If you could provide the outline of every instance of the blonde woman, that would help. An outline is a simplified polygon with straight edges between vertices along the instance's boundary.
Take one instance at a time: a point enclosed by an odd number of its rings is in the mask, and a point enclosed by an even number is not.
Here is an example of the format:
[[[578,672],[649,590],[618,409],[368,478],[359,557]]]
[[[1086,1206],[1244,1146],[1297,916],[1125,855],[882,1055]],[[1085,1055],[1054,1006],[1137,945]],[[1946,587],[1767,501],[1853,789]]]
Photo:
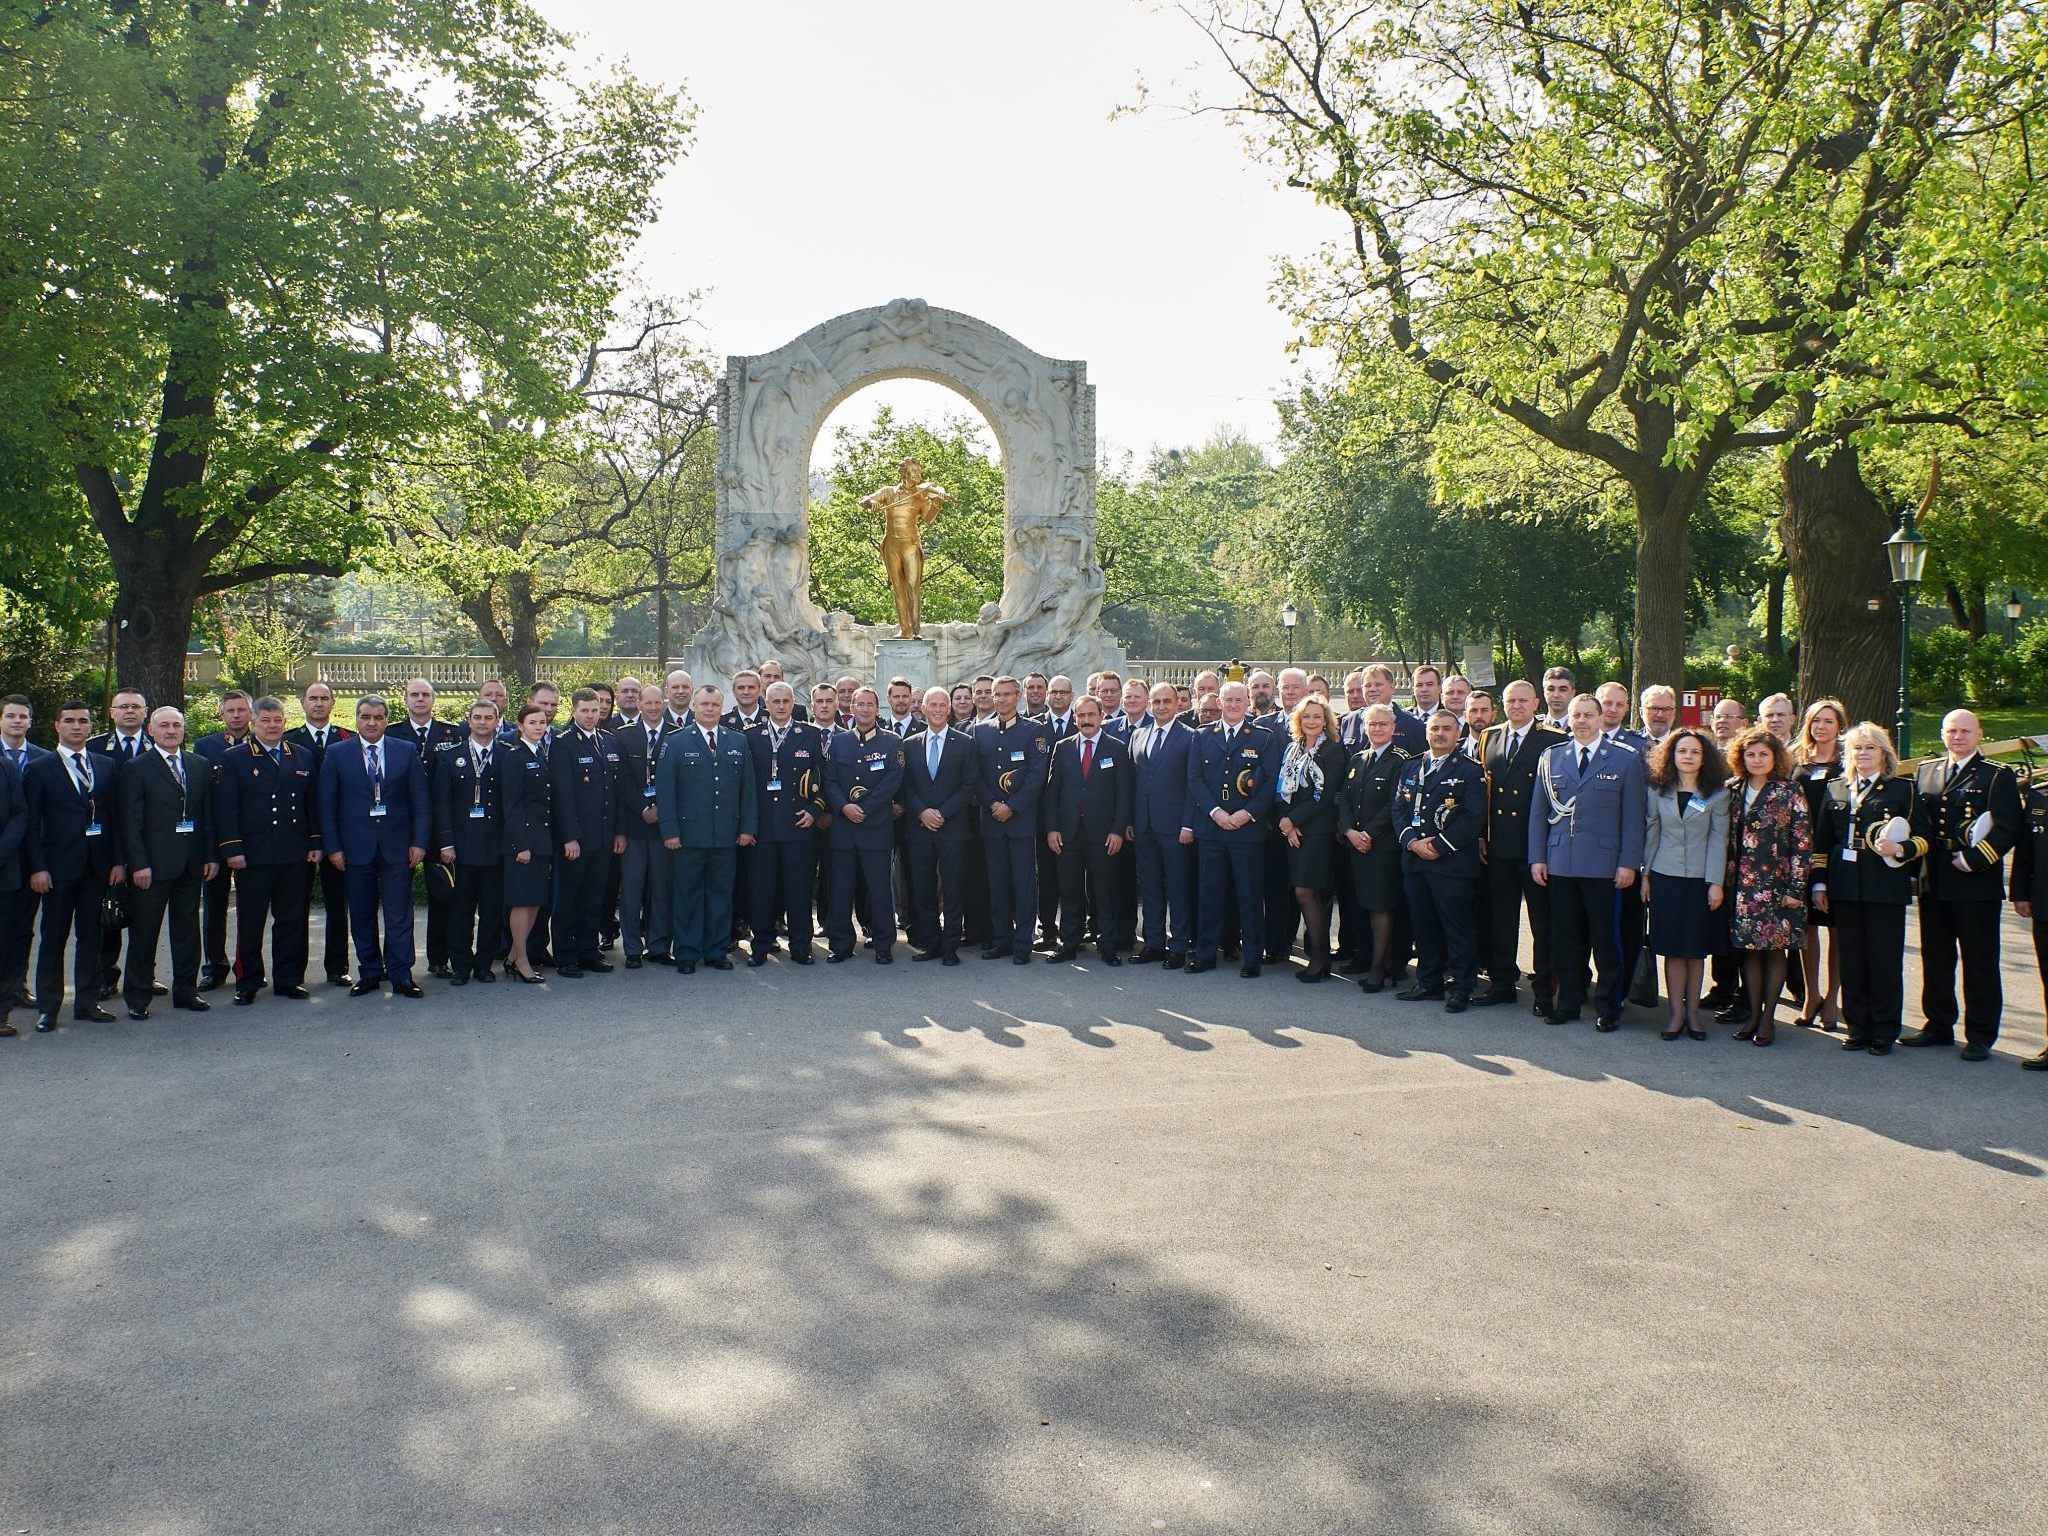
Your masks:
[[[1291,738],[1279,771],[1272,811],[1275,825],[1286,841],[1289,877],[1306,926],[1307,968],[1296,978],[1304,982],[1319,982],[1330,974],[1329,897],[1336,869],[1338,804],[1349,766],[1348,755],[1338,738],[1336,718],[1323,697],[1312,695],[1297,703],[1289,722]]]
[[[1845,704],[1829,696],[1815,701],[1807,707],[1793,742],[1794,775],[1807,802],[1809,816],[1817,835],[1821,812],[1831,784],[1841,777],[1845,769],[1843,737],[1849,726]],[[1811,904],[1807,918],[1808,942],[1798,955],[1803,984],[1799,1025],[1810,1026],[1816,1023],[1824,1030],[1833,1030],[1839,1021],[1840,964],[1834,943],[1829,942],[1823,959],[1822,933],[1831,925],[1827,911]]]
[[[1830,917],[1841,968],[1842,1009],[1846,1025],[1845,1049],[1888,1055],[1901,1033],[1904,1007],[1903,966],[1906,918],[1918,862],[1929,844],[1911,829],[1916,803],[1913,780],[1898,774],[1899,761],[1889,735],[1879,726],[1865,720],[1844,735],[1849,770],[1827,786],[1816,825],[1813,900],[1816,910]]]

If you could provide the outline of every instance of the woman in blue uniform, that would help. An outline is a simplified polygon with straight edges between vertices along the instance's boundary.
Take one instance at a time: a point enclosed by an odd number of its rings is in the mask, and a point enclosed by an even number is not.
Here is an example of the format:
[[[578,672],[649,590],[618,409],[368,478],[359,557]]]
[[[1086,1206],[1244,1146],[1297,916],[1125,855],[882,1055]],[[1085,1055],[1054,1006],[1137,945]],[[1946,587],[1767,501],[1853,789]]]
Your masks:
[[[504,827],[505,849],[504,895],[510,939],[508,965],[521,982],[538,983],[543,979],[528,959],[526,945],[540,907],[549,900],[553,870],[552,801],[548,766],[541,748],[548,728],[548,711],[531,702],[519,711],[517,740],[499,755],[493,767],[499,778],[499,800]]]

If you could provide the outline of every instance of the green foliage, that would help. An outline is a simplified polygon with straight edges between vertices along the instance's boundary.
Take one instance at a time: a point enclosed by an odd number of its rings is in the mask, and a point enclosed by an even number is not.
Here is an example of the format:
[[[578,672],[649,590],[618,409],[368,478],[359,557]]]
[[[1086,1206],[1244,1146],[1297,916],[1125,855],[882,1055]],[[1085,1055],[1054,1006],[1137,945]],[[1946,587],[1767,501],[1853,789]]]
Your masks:
[[[1941,626],[1912,636],[1910,651],[1910,681],[1912,702],[1920,707],[1947,707],[1962,702],[1972,650],[1971,638],[1965,631],[1948,626]]]
[[[0,695],[17,693],[30,698],[33,708],[32,738],[46,744],[52,740],[51,727],[57,707],[68,697],[85,697],[98,711],[103,699],[103,675],[83,648],[49,616],[0,587]]]
[[[1740,700],[1753,717],[1759,701],[1779,692],[1795,693],[1796,667],[1789,657],[1773,657],[1756,650],[1742,650],[1732,663],[1723,655],[1703,655],[1688,657],[1685,664],[1683,686],[1690,688],[1716,688],[1725,697]]]

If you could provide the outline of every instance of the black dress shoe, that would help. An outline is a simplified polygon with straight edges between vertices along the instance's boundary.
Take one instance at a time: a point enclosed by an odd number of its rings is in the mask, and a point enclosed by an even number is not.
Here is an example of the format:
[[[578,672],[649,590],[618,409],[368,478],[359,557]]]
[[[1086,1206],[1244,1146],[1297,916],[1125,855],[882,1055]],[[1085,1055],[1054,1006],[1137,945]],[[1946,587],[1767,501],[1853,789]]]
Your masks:
[[[848,951],[829,950],[826,958],[828,964],[838,964],[852,959],[852,953]]]
[[[807,966],[815,964],[815,958],[812,952],[807,948],[801,951],[792,952],[791,959],[797,964]]]
[[[1965,1045],[1958,1055],[1961,1060],[1973,1062],[1980,1062],[1990,1059],[1992,1052],[1989,1046],[1975,1043]]]
[[[428,974],[441,979],[451,979],[453,975],[452,966],[446,961],[430,965]]]
[[[1554,1011],[1544,1016],[1547,1024],[1554,1026],[1560,1026],[1579,1022],[1580,1016],[1579,1012],[1559,1013]]]
[[[2048,1049],[2036,1055],[2025,1058],[2019,1063],[2021,1070],[2032,1071],[2048,1071]]]
[[[1405,1001],[1416,1001],[1443,1000],[1446,994],[1442,988],[1431,988],[1418,983],[1395,993],[1396,1000]]]
[[[1747,1023],[1751,1017],[1751,1011],[1746,1004],[1737,1002],[1730,1004],[1716,1011],[1714,1016],[1718,1022],[1729,1024]]]
[[[617,968],[610,962],[599,957],[598,959],[585,959],[582,968],[587,971],[601,973],[612,973]]]
[[[1134,964],[1150,964],[1157,963],[1167,958],[1164,951],[1145,946],[1139,949],[1132,957]]]
[[[472,974],[475,981],[481,984],[488,984],[495,983],[498,979],[497,973],[488,966],[475,968]]]
[[[1868,1047],[1868,1053],[1877,1056],[1890,1055],[1894,1047],[1891,1043],[1874,1043]]]
[[[358,979],[349,986],[349,995],[353,997],[360,997],[366,995],[372,995],[380,992],[382,985],[381,979]]]
[[[219,989],[227,983],[228,973],[209,968],[202,970],[198,980],[198,991],[204,993]]]
[[[1467,994],[1452,992],[1447,994],[1444,1004],[1444,1009],[1446,1013],[1456,1014],[1464,1012],[1470,1006],[1471,1000]]]
[[[1019,951],[1012,955],[1012,963],[1016,965],[1028,965],[1033,957],[1028,949]]]
[[[955,953],[947,953],[941,957],[941,965],[950,967],[959,965],[960,961],[959,956]]]
[[[418,999],[424,996],[423,990],[416,980],[409,979],[392,983],[392,991],[397,995],[412,999]]]
[[[1863,1051],[1869,1049],[1869,1041],[1852,1038],[1844,1041],[1840,1049],[1846,1051]]]
[[[561,965],[556,968],[557,975],[562,978],[579,979],[585,974],[581,968],[573,965]]]
[[[920,949],[913,951],[911,958],[914,963],[933,961],[942,958],[940,952],[935,949]]]
[[[345,973],[329,974],[326,979],[328,985],[336,987],[347,987],[351,985],[351,978]]]
[[[1240,965],[1238,974],[1245,979],[1255,979],[1261,975],[1262,968],[1259,962],[1251,961]]]
[[[75,1010],[73,1017],[75,1022],[113,1022],[117,1016],[102,1006],[96,1004],[88,1008]]]
[[[1055,950],[1047,957],[1048,963],[1060,964],[1073,962],[1078,956],[1078,948],[1062,947]]]
[[[667,966],[673,964],[672,955],[666,951],[655,952],[650,951],[645,957],[647,963],[656,965]]]
[[[1374,977],[1369,974],[1357,978],[1357,984],[1364,993],[1371,994],[1377,994],[1384,990],[1387,984],[1384,979]]]
[[[879,965],[893,965],[893,954],[888,949],[878,949],[875,955],[875,962]]]
[[[1470,998],[1471,1007],[1487,1007],[1505,1004],[1512,1004],[1516,999],[1516,994],[1513,988],[1491,988]]]
[[[256,993],[237,990],[233,998],[234,1006],[243,1007],[252,1005],[256,999]]]
[[[531,963],[537,968],[549,967],[555,963],[551,950],[544,949],[531,957]]]
[[[46,1033],[55,1032],[59,1026],[57,1016],[50,1014],[44,1013],[37,1016],[35,1022],[35,1032]]]
[[[159,997],[168,996],[171,989],[165,984],[159,981],[153,981],[151,985],[151,992],[153,996]]]
[[[710,969],[721,971],[730,971],[734,969],[733,963],[722,955],[715,957],[708,957],[703,963]],[[605,969],[611,969],[608,965]]]
[[[765,966],[769,958],[766,952],[757,952],[748,957],[747,964],[749,968],[759,968]]]
[[[991,945],[983,948],[981,952],[981,958],[985,960],[996,960],[1007,957],[1010,951],[1006,949],[999,948]]]
[[[1615,1032],[1618,1028],[1618,1018],[1611,1015],[1596,1016],[1595,1027],[1597,1032]]]
[[[1183,953],[1168,952],[1163,961],[1163,967],[1169,971],[1185,969],[1189,958]]]
[[[311,994],[305,986],[297,984],[274,987],[273,992],[274,997],[296,1000],[307,1000]]]
[[[643,968],[644,962],[639,956],[629,956],[624,960],[625,970],[637,970]]]
[[[457,987],[466,986],[472,978],[467,973],[459,974],[451,973],[448,979],[451,987]]]
[[[1111,967],[1119,967],[1124,963],[1118,954],[1113,951],[1100,953],[1100,960],[1103,965]]]
[[[1217,962],[1212,960],[1191,960],[1186,964],[1186,974],[1198,974],[1214,970]]]
[[[1925,1029],[1906,1032],[1897,1042],[1898,1045],[1909,1048],[1922,1048],[1940,1046],[1951,1046],[1955,1043],[1952,1035],[1941,1035]]]
[[[173,1006],[179,1010],[201,1012],[210,1011],[210,1005],[203,999],[195,995],[184,999],[175,999]]]
[[[146,1021],[149,1017],[149,1012],[147,1008],[138,1009],[131,1007],[126,1010],[127,1018],[132,1021]]]

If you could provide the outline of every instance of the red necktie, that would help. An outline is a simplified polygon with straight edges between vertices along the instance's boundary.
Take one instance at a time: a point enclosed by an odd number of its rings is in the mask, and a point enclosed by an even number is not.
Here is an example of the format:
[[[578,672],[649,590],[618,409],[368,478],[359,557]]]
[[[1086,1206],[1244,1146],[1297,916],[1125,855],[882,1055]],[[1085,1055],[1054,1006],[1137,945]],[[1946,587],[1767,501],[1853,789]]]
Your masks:
[[[1081,756],[1081,775],[1085,782],[1092,770],[1093,750],[1093,740],[1084,738]]]

